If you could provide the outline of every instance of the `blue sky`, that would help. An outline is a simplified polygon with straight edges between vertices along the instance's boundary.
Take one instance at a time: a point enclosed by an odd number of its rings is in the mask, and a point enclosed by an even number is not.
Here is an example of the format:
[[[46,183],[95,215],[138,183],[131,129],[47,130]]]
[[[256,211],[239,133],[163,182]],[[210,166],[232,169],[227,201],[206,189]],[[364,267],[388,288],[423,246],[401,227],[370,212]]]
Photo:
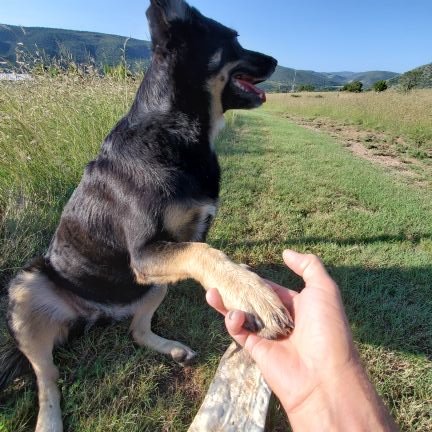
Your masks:
[[[319,71],[348,71],[385,70],[402,72],[432,61],[432,0],[262,0],[190,0],[190,3],[206,14],[239,31],[241,43],[248,48],[265,52],[276,57],[283,66]],[[28,26],[41,26],[94,31],[134,37],[141,39],[150,39],[144,13],[150,0],[76,0],[70,1],[48,0],[0,0],[0,23]]]

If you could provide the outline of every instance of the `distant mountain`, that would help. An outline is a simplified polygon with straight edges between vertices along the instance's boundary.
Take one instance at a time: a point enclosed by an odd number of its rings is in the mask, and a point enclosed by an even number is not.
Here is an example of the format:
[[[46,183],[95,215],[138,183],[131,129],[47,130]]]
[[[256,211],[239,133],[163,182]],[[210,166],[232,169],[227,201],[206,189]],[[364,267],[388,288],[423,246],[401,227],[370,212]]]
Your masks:
[[[406,75],[415,72],[419,72],[419,76],[418,81],[416,88],[432,88],[432,63],[431,63],[416,68],[394,78],[389,81],[389,84],[393,86],[397,85],[408,76]]]
[[[78,63],[88,62],[90,58],[94,59],[97,65],[115,65],[119,63],[122,56],[122,50],[127,37],[90,32],[36,27],[22,27],[0,24],[0,61],[14,65],[16,61],[16,51],[17,47],[33,57],[38,51],[40,55],[45,55],[49,57],[71,56]],[[130,38],[127,42],[126,57],[129,62],[144,61],[150,59],[150,42]]]
[[[399,74],[394,72],[384,71],[369,71],[367,72],[339,72],[327,73],[326,75],[337,77],[343,79],[344,83],[354,81],[361,81],[366,89],[372,87],[375,82],[382,80],[389,80],[395,77],[399,76]]]
[[[291,91],[293,87],[297,88],[302,85],[313,85],[316,89],[331,88],[339,87],[343,85],[343,80],[339,79],[333,79],[328,77],[324,74],[312,71],[301,70],[297,70],[290,68],[278,66],[275,72],[270,79],[261,85],[262,88],[268,91]]]
[[[17,66],[16,50],[25,52],[29,57],[37,55],[50,58],[57,57],[70,57],[78,63],[87,63],[91,58],[100,69],[104,65],[116,65],[121,61],[126,37],[92,32],[34,27],[22,27],[0,24],[0,70],[7,71]],[[302,85],[313,85],[317,90],[324,89],[336,89],[353,80],[361,80],[366,88],[371,87],[375,81],[395,78],[398,74],[391,72],[382,72],[378,71],[358,73],[354,72],[338,72],[322,73],[306,70],[297,70],[290,68],[278,66],[275,72],[269,80],[261,85],[266,91],[289,91]],[[126,60],[130,66],[148,62],[151,55],[151,42],[129,38],[126,45]]]
[[[290,68],[282,67],[278,67],[272,77],[266,83],[262,84],[263,88],[269,90],[291,90],[293,86],[297,88],[302,85],[312,85],[317,89],[334,89],[342,87],[345,84],[355,80],[361,81],[365,88],[370,88],[376,82],[380,80],[387,80],[399,76],[397,73],[384,71],[356,72],[318,72],[303,70],[297,70]]]

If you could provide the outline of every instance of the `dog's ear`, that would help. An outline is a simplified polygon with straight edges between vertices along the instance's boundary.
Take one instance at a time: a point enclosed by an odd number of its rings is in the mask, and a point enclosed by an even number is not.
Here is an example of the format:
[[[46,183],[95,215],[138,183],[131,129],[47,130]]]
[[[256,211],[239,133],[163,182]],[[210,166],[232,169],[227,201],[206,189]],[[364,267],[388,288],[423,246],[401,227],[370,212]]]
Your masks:
[[[176,20],[184,21],[187,19],[190,6],[183,0],[151,0],[151,6],[158,8],[161,11],[163,18],[166,22],[168,24]]]
[[[169,39],[171,25],[177,21],[186,21],[190,15],[190,6],[183,0],[150,0],[150,6],[147,12],[147,16],[149,23],[150,30],[153,42],[160,43]]]

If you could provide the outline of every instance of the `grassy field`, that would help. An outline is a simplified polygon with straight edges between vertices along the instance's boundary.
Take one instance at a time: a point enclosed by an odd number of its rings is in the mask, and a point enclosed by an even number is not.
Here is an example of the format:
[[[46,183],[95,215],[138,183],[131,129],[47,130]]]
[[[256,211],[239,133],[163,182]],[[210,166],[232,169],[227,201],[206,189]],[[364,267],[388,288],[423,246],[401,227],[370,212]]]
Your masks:
[[[406,94],[391,90],[381,93],[372,92],[360,93],[339,92],[284,94],[269,95],[271,111],[305,117],[310,119],[325,118],[336,120],[342,124],[353,125],[386,133],[388,137],[388,145],[395,149],[401,155],[407,155],[422,159],[432,158],[432,90],[416,90]]]
[[[340,285],[358,348],[372,379],[403,431],[432,431],[432,298],[430,291],[432,276],[432,191],[401,180],[397,175],[356,157],[332,138],[297,126],[279,114],[288,109],[301,115],[303,97],[273,96],[265,109],[252,112],[236,112],[228,115],[228,125],[217,145],[223,171],[221,209],[208,241],[236,260],[253,266],[260,274],[292,287],[300,287],[299,282],[281,264],[281,252],[286,246],[320,255]],[[137,83],[103,80],[84,81],[65,79],[32,83],[0,84],[0,264],[3,284],[26,259],[46,248],[63,205],[79,180],[84,165],[97,151],[104,136],[128,106]],[[201,288],[190,282],[174,287],[156,315],[153,328],[160,334],[186,342],[200,353],[198,364],[183,370],[161,355],[134,346],[127,332],[127,323],[93,330],[56,352],[55,359],[60,368],[65,431],[171,431],[186,431],[199,406],[223,352],[229,343],[220,317],[206,306]],[[0,396],[0,432],[25,432],[34,428],[37,400],[31,379],[22,379]],[[288,431],[284,414],[273,401],[267,431]],[[349,121],[350,102],[347,98],[346,116]],[[400,134],[388,124],[388,130]]]

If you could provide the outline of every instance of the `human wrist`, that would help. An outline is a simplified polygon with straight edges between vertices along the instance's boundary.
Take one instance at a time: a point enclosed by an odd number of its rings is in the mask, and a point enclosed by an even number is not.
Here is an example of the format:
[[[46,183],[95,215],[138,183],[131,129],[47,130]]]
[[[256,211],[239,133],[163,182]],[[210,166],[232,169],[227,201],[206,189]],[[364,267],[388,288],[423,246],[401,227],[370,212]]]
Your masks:
[[[323,431],[341,431],[364,432],[372,430],[378,432],[385,431],[392,432],[398,430],[387,410],[369,380],[359,361],[355,361],[329,379],[324,379],[299,406],[293,408],[285,407],[290,422],[294,432]]]

